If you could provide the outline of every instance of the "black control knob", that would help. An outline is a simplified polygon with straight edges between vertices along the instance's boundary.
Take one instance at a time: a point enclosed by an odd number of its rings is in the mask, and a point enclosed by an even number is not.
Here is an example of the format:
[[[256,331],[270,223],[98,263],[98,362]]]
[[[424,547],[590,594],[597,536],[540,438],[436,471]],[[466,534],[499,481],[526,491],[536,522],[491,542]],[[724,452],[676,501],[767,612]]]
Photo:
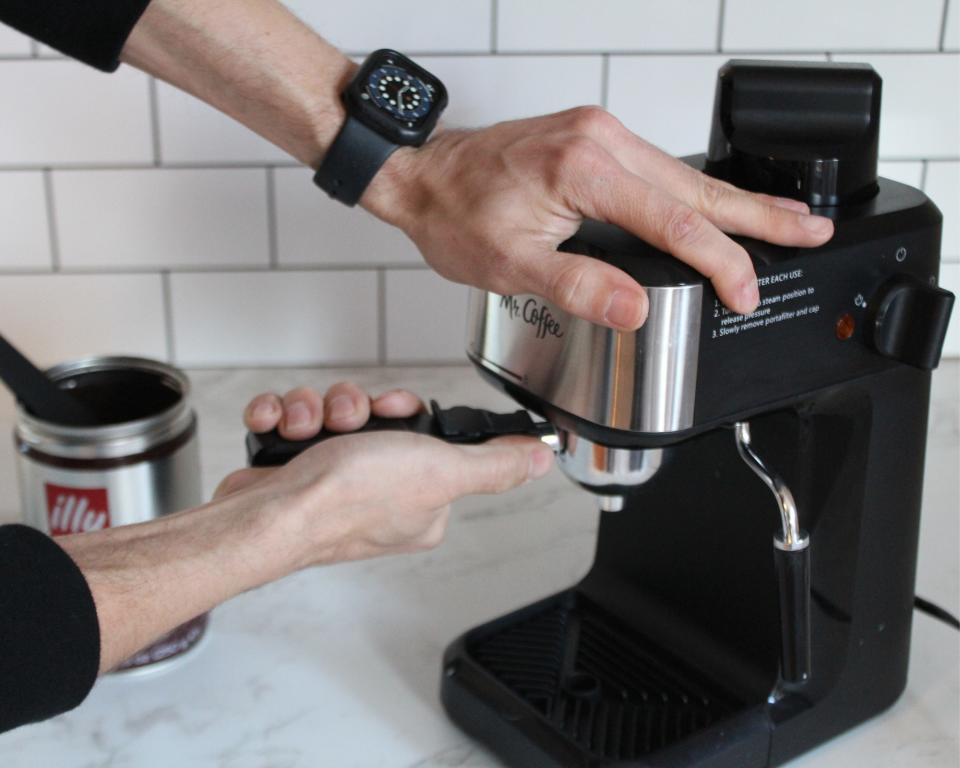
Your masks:
[[[911,276],[902,275],[893,278],[882,286],[875,298],[870,303],[871,311],[866,330],[868,342],[882,355],[925,370],[932,370],[938,366],[954,300],[952,293]]]
[[[731,60],[719,72],[706,168],[707,173],[746,189],[798,199],[812,206],[835,206],[859,202],[876,195],[881,79],[868,64],[819,63]]]

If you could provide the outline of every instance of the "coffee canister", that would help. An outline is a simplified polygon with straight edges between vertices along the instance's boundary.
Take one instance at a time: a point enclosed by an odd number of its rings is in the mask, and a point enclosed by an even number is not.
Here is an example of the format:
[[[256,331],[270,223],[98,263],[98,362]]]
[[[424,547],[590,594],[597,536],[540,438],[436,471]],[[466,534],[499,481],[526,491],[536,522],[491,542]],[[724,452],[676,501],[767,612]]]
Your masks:
[[[61,388],[69,390],[96,415],[96,423],[80,426],[67,426],[38,419],[18,403],[14,436],[17,452],[19,486],[25,522],[54,536],[92,531],[115,526],[144,522],[202,503],[196,416],[190,404],[190,384],[184,372],[162,362],[132,357],[90,357],[55,366],[46,372]],[[199,642],[207,626],[206,614],[185,623],[119,666],[120,670],[151,668],[184,653]]]

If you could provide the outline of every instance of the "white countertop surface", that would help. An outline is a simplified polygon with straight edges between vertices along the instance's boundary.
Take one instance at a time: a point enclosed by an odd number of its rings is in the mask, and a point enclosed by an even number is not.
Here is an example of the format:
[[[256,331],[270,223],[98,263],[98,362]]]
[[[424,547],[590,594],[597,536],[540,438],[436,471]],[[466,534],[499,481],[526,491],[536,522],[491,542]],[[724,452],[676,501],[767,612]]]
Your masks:
[[[102,679],[82,706],[63,716],[0,736],[0,764],[6,768],[217,766],[221,768],[493,768],[501,764],[447,721],[438,700],[441,655],[448,642],[466,629],[573,584],[590,566],[598,517],[589,499],[555,471],[548,479],[497,498],[473,498],[457,503],[446,543],[433,552],[309,570],[234,599],[214,611],[210,632],[194,654],[168,669],[148,675]],[[874,768],[957,767],[958,761],[960,634],[920,613],[915,619],[909,685],[901,700],[886,713],[792,763],[798,768],[868,765]],[[402,385],[447,404],[466,403],[509,409],[511,404],[466,367],[344,370],[236,370],[191,372],[200,416],[204,484],[208,495],[222,475],[243,463],[241,409],[249,396],[264,389],[282,390],[304,382],[323,387],[346,377],[377,390]],[[917,592],[958,613],[958,561],[960,364],[951,360],[935,373]],[[11,443],[0,439],[0,523],[19,519]],[[10,434],[13,405],[5,392],[0,393],[0,433]]]

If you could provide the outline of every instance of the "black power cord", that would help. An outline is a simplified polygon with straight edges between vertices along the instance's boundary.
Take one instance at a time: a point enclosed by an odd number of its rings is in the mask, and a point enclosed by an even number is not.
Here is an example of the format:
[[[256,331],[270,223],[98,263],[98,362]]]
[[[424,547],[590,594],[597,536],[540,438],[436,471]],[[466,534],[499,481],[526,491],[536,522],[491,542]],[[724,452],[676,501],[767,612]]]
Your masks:
[[[944,609],[929,601],[919,596],[915,596],[914,601],[914,608],[927,614],[951,626],[955,629],[960,630],[960,620]]]

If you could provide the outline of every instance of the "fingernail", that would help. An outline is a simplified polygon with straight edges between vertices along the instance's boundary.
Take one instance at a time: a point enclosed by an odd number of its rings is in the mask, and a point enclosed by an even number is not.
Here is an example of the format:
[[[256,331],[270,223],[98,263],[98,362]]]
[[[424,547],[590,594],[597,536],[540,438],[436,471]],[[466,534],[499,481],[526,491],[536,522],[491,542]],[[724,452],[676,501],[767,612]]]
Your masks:
[[[617,290],[610,296],[604,316],[604,320],[611,325],[621,328],[631,330],[641,325],[646,318],[646,306],[640,295],[633,293]]]
[[[806,230],[816,235],[822,236],[831,233],[833,229],[833,222],[828,218],[815,215],[811,215],[800,218],[800,223]]]
[[[553,451],[548,448],[538,448],[530,457],[528,472],[529,479],[536,479],[542,477],[548,473],[552,467],[554,462],[554,456]]]
[[[351,397],[347,395],[338,395],[327,403],[327,418],[333,420],[340,420],[348,418],[357,410]]]
[[[751,312],[759,305],[759,294],[756,280],[751,280],[741,286],[740,295],[743,309],[745,313]]]
[[[309,408],[303,402],[295,402],[286,409],[285,421],[287,428],[298,428],[307,426],[310,422],[311,416]]]
[[[257,420],[261,420],[266,419],[272,416],[276,413],[276,405],[270,401],[263,401],[256,405],[251,414],[252,419]]]

